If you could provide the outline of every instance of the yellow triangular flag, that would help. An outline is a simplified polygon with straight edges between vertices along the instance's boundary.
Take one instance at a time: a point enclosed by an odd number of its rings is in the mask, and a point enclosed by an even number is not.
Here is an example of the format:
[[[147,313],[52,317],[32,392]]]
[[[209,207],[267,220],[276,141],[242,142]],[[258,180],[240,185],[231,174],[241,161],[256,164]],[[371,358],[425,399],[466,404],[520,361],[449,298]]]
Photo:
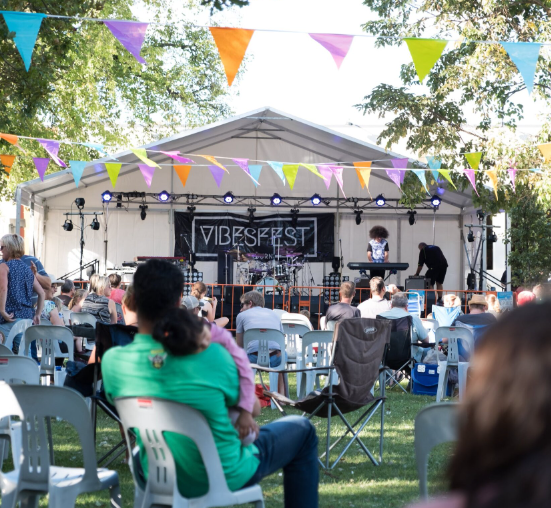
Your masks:
[[[190,165],[173,165],[174,169],[179,177],[180,180],[183,186],[185,187],[190,171],[191,167]]]
[[[148,166],[151,167],[156,167],[160,168],[160,166],[155,162],[148,158],[147,155],[146,149],[142,148],[136,148],[134,149],[130,149],[136,156]]]
[[[498,182],[497,169],[492,169],[494,170],[487,170],[486,173],[490,179],[496,197],[496,201],[498,199],[498,195],[497,190]]]
[[[282,170],[288,182],[291,189],[292,190],[294,186],[299,167],[299,165],[298,164],[294,165],[290,165],[286,164],[288,165],[283,165]]]
[[[4,167],[4,169],[8,174],[9,175],[11,171],[12,166],[16,156],[12,155],[0,155],[0,162]]]
[[[465,153],[464,155],[468,162],[471,168],[475,170],[478,170],[479,166],[481,160],[482,152],[474,152],[470,153]]]
[[[221,164],[216,160],[214,156],[206,155],[200,155],[198,156],[202,157],[225,171],[229,173],[229,171]]]
[[[371,167],[372,161],[362,161],[358,162],[352,162],[355,167],[358,178],[362,188],[368,187],[369,179],[370,179]]]
[[[547,144],[543,144],[537,145],[539,150],[540,150],[544,158],[545,162],[549,162],[551,159],[551,143],[545,143]]]
[[[210,27],[209,29],[214,39],[219,52],[220,57],[224,67],[228,83],[231,88],[232,84],[243,59],[252,36],[254,34],[254,30],[231,28]]]
[[[436,39],[412,38],[403,38],[407,44],[414,63],[415,68],[421,83],[425,77],[426,77],[440,57],[447,44],[448,41]]]
[[[455,188],[457,188],[456,187],[451,179],[450,174],[450,170],[443,170],[441,169],[437,171]]]
[[[122,164],[120,163],[105,163],[105,166],[112,184],[113,188],[115,188],[116,184]]]
[[[312,164],[300,164],[304,167],[313,173],[317,176],[325,180],[325,179],[318,170],[316,166]]]

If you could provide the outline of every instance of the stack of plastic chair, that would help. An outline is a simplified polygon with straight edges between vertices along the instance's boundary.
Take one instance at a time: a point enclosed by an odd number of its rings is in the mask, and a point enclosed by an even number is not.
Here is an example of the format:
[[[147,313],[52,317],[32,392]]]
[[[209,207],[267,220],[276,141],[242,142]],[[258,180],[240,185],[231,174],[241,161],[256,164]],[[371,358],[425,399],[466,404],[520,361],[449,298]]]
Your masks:
[[[301,314],[287,313],[281,319],[283,330],[286,336],[287,363],[297,363],[297,358],[301,351],[301,338],[306,333],[313,330],[312,324],[307,317]]]
[[[19,334],[23,334],[27,328],[33,325],[32,320],[28,319],[21,319],[16,322],[12,327],[8,336],[4,344],[7,347],[11,350],[13,349],[13,341],[15,337]],[[19,346],[20,352],[23,347],[23,339]],[[22,354],[21,352],[18,354]]]
[[[302,338],[302,353],[299,359],[296,366],[299,371],[310,367],[322,367],[331,365],[331,347],[333,340],[333,331],[308,331]],[[319,370],[311,370],[297,373],[297,397],[302,398],[314,390],[314,385],[320,390],[319,376],[328,376],[329,368],[327,371]],[[317,352],[313,351],[316,346]]]

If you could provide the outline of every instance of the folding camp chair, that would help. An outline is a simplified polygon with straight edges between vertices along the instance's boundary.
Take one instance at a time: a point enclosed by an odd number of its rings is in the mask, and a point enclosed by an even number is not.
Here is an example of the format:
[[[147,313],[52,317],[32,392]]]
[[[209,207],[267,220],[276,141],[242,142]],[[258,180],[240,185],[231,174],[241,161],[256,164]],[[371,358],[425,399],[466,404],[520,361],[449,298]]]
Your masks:
[[[21,426],[22,440],[20,468],[8,473],[0,473],[2,496],[2,507],[15,508],[19,501],[23,507],[37,507],[40,495],[49,494],[48,506],[52,508],[67,508],[74,507],[79,494],[109,489],[113,508],[122,506],[117,472],[97,468],[94,447],[91,436],[92,430],[88,410],[82,397],[72,390],[51,386],[11,385],[0,382],[0,417],[18,415],[25,423]],[[82,452],[84,468],[55,467],[50,464],[44,426],[44,418],[59,417],[71,424],[77,431]]]
[[[461,314],[461,310],[457,307],[442,307],[433,305],[432,310],[433,319],[434,319],[438,322],[439,326],[452,326],[457,318]]]
[[[329,377],[326,387],[320,392],[314,393],[299,401],[292,400],[277,393],[266,390],[264,393],[274,401],[281,412],[286,414],[279,402],[287,404],[307,413],[309,419],[315,416],[327,418],[326,450],[319,459],[321,466],[327,469],[333,469],[353,443],[357,443],[376,467],[382,461],[384,432],[384,411],[385,392],[384,383],[381,382],[381,396],[375,398],[371,392],[375,382],[382,372],[380,367],[386,348],[390,341],[391,325],[389,321],[360,318],[352,318],[338,323],[334,333],[332,365],[307,369],[297,369],[295,372],[329,370]],[[358,436],[379,408],[381,412],[379,450],[379,463]],[[347,428],[344,434],[331,445],[331,416],[335,411]],[[332,449],[350,433],[352,437],[334,463],[330,466],[329,455]],[[352,425],[347,421],[344,414],[367,408]],[[273,372],[273,369],[252,365],[260,371]],[[339,377],[339,384],[333,385],[334,369]],[[325,462],[320,461],[325,457]]]
[[[262,491],[259,485],[250,486],[233,492],[229,490],[213,436],[205,417],[198,411],[186,405],[170,401],[150,397],[144,398],[125,397],[115,399],[115,405],[123,423],[129,446],[133,446],[127,429],[136,429],[142,438],[143,448],[146,454],[149,472],[146,484],[137,471],[137,463],[130,460],[130,467],[134,478],[135,490],[135,507],[146,508],[165,506],[189,507],[204,508],[252,503],[258,508],[264,508]],[[204,496],[191,499],[184,498],[178,490],[176,468],[175,462],[171,451],[165,440],[166,433],[184,435],[195,443],[200,453],[208,480],[209,490]]]

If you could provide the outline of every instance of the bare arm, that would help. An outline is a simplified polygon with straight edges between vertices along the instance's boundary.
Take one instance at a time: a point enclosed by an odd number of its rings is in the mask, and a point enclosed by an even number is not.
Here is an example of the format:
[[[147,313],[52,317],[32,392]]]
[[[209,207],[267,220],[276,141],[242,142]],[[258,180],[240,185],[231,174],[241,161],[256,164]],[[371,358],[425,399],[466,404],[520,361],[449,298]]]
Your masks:
[[[64,321],[60,318],[59,314],[59,310],[58,312],[57,307],[55,307],[50,313],[49,317],[50,319],[51,324],[57,326],[65,326]]]
[[[113,300],[109,300],[108,304],[108,308],[110,315],[110,324],[116,324],[117,322],[117,312],[115,303]]]
[[[387,263],[388,263],[389,257],[389,251],[385,251],[384,256],[384,262]]]
[[[209,322],[213,322],[214,321],[215,313],[217,302],[216,298],[212,298],[212,304],[209,302],[205,302],[205,304],[202,310],[206,313],[206,317]]]
[[[51,280],[48,276],[42,275],[39,274],[36,266],[34,262],[31,261],[31,269],[36,278],[43,289],[46,290],[50,289],[51,285]]]
[[[33,286],[33,290],[37,293],[38,297],[37,306],[35,314],[33,321],[34,324],[40,324],[40,316],[44,306],[45,296],[44,291],[41,286],[35,275]]]
[[[9,267],[4,263],[0,265],[0,315],[8,322],[12,321],[13,316],[12,314],[8,315],[5,310],[6,300],[7,302],[8,281]]]
[[[243,348],[243,333],[236,333],[236,342],[239,347]]]
[[[373,262],[372,255],[372,254],[369,250],[367,253],[367,257],[369,262]]]

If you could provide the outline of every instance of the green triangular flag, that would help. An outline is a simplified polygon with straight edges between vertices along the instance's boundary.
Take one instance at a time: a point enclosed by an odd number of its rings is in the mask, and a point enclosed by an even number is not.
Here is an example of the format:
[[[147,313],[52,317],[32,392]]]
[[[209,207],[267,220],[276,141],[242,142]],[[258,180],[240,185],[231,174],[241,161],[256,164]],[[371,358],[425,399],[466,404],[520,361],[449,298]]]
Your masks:
[[[456,187],[451,179],[450,174],[450,170],[444,170],[440,169],[439,172],[455,189]]]
[[[311,164],[300,164],[304,167],[316,175],[325,180],[324,176],[320,173],[315,165]]]
[[[471,168],[475,170],[478,170],[479,166],[481,160],[482,152],[473,152],[471,153],[466,153],[464,154]]]
[[[129,149],[143,162],[148,166],[151,167],[156,167],[160,168],[160,166],[155,162],[148,158],[147,155],[146,149],[142,148],[138,148],[132,149],[133,148]]]
[[[293,189],[296,178],[298,172],[299,166],[298,164],[294,165],[283,165],[282,170],[288,182],[291,189],[292,190]]]
[[[115,188],[119,173],[122,166],[122,164],[118,163],[105,163],[105,166],[112,184],[113,188]]]
[[[411,38],[403,38],[407,44],[415,66],[420,82],[424,79],[431,70],[441,55],[446,46],[448,41],[437,39]]]

